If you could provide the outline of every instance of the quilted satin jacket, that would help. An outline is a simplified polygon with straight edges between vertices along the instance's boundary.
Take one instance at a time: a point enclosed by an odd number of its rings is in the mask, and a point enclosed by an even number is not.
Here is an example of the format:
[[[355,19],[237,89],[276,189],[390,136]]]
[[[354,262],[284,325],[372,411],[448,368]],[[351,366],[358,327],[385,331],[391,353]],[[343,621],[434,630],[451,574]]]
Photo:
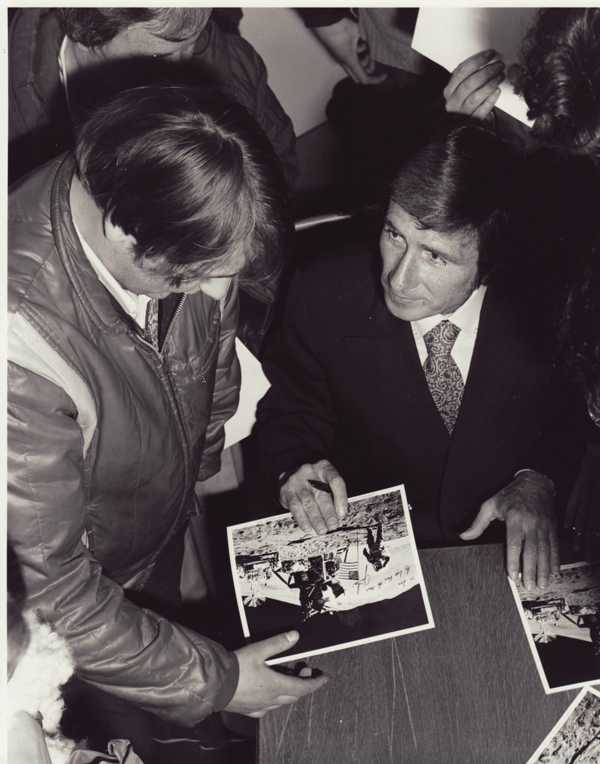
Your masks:
[[[8,533],[23,568],[30,606],[69,641],[80,677],[165,718],[190,726],[228,703],[237,685],[238,669],[236,657],[215,643],[133,605],[124,596],[123,587],[141,588],[162,548],[185,523],[194,508],[194,483],[218,471],[224,423],[238,405],[239,369],[234,345],[237,316],[237,286],[220,304],[201,293],[184,297],[171,321],[160,354],[149,345],[98,280],[81,249],[71,218],[68,197],[75,162],[69,156],[52,161],[22,183],[9,198],[8,465],[9,484]]]

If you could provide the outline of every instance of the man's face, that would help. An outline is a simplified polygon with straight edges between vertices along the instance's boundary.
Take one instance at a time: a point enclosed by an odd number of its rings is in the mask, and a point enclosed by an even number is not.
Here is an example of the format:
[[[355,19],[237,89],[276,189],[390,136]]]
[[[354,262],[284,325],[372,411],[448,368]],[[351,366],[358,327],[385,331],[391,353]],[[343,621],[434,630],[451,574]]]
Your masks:
[[[180,280],[174,281],[171,275],[164,273],[164,263],[135,260],[131,251],[126,254],[128,261],[125,268],[116,276],[122,286],[135,294],[143,294],[150,297],[162,299],[173,293],[193,294],[201,292],[218,301],[226,296],[233,278],[244,268],[246,258],[240,254],[221,263],[213,264],[208,271],[202,264],[189,266],[187,270],[180,274]]]
[[[158,32],[152,21],[135,24],[120,32],[110,41],[101,47],[102,56],[111,60],[115,60],[142,57],[149,57],[174,61],[183,61],[192,57],[195,45],[200,35],[208,22],[212,8],[206,8],[205,18],[201,17],[193,27],[182,30],[172,37]]]
[[[442,233],[427,229],[418,228],[415,219],[398,204],[390,201],[380,239],[380,248],[383,264],[381,279],[387,308],[395,317],[407,321],[414,321],[434,315],[451,313],[466,301],[478,283],[478,246],[476,233],[465,229],[454,233]]]

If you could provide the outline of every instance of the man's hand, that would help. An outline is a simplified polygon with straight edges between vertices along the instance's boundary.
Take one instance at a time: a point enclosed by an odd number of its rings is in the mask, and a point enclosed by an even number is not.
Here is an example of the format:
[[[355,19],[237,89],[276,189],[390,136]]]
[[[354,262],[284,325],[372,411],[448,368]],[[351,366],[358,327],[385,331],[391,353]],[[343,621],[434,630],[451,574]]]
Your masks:
[[[482,119],[487,119],[500,95],[500,85],[504,78],[505,65],[494,50],[486,50],[469,57],[455,68],[448,83],[443,92],[446,103],[446,111],[459,113]]]
[[[335,530],[346,514],[348,502],[345,482],[331,463],[325,459],[313,464],[305,464],[289,477],[280,489],[280,504],[291,512],[295,520],[304,531],[323,534],[330,530]],[[310,480],[327,484],[331,492],[312,486]]]
[[[236,650],[239,666],[239,678],[237,687],[232,699],[225,710],[258,718],[282,705],[294,703],[302,697],[324,686],[328,681],[328,677],[324,675],[314,678],[301,678],[276,671],[265,664],[265,660],[287,650],[299,640],[299,632],[291,631]]]
[[[478,514],[469,529],[459,535],[465,542],[477,539],[495,518],[506,523],[507,545],[507,571],[512,580],[517,580],[522,556],[522,578],[525,589],[530,590],[536,586],[542,589],[548,585],[550,575],[558,575],[560,562],[556,525],[553,508],[554,494],[552,483],[548,478],[532,470],[528,470],[519,474],[514,480],[494,496],[483,503]]]
[[[371,57],[370,51],[366,41],[360,37],[358,24],[350,18],[344,18],[331,25],[327,26],[315,27],[312,31],[344,69],[354,82],[361,84],[378,84],[386,79],[386,74],[375,74],[376,63]]]

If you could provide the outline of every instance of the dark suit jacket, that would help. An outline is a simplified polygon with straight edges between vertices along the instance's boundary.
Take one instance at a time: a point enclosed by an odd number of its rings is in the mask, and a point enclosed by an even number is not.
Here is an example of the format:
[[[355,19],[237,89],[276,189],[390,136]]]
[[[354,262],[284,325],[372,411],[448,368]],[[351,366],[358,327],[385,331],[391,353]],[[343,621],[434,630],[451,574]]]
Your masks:
[[[281,473],[327,457],[343,475],[351,495],[405,482],[418,543],[452,542],[470,524],[482,502],[510,482],[518,469],[530,467],[549,475],[558,486],[561,500],[568,490],[582,450],[577,423],[583,405],[525,338],[515,317],[489,286],[482,310],[475,348],[459,416],[452,438],[448,434],[430,395],[409,323],[393,317],[386,308],[379,288],[379,256],[357,246],[354,251],[302,265],[293,279],[281,326],[268,341],[263,365],[273,386],[259,407],[257,434],[261,459],[273,480]]]

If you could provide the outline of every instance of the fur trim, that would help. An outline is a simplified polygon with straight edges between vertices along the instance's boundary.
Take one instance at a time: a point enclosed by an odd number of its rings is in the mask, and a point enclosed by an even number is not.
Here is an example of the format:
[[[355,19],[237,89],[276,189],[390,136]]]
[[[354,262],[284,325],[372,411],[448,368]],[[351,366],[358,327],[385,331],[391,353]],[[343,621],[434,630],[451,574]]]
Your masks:
[[[64,708],[61,688],[73,673],[74,665],[67,643],[46,624],[40,622],[33,612],[24,613],[24,618],[30,630],[30,642],[7,685],[7,719],[11,719],[16,712],[25,711],[33,717],[41,719],[41,725],[46,737],[46,741],[53,764],[65,764],[76,744],[61,735],[59,725]]]

